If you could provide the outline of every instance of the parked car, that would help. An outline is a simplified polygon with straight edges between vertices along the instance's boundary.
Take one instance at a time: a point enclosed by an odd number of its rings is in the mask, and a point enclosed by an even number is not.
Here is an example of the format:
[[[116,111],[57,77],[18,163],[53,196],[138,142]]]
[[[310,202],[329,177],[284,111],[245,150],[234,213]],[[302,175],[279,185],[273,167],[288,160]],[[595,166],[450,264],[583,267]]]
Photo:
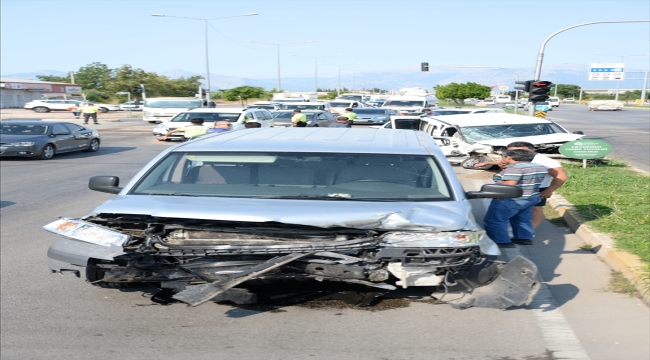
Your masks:
[[[120,110],[125,111],[131,110],[132,111],[142,111],[143,109],[143,102],[139,101],[132,101],[130,102],[126,102],[120,105]]]
[[[49,112],[55,110],[67,110],[77,104],[81,104],[79,105],[84,106],[88,103],[83,101],[77,100],[33,100],[25,104],[23,108],[32,110],[38,113],[44,113]],[[121,106],[117,105],[111,104],[94,103],[101,113],[105,113],[109,111],[119,111]]]
[[[328,111],[318,110],[307,110],[301,111],[306,117],[307,123],[307,127],[326,127],[335,122],[337,117],[337,116]],[[281,110],[274,113],[274,127],[292,127],[292,122],[291,118],[294,114],[292,110]]]
[[[338,114],[343,113],[346,108],[352,108],[354,109],[359,108],[364,106],[360,103],[360,102],[352,100],[340,99],[336,99],[329,102],[331,108],[330,111],[335,114]]]
[[[29,120],[5,120],[0,123],[0,157],[34,157],[38,159],[47,160],[58,154],[75,151],[84,151],[95,152],[99,150],[100,144],[100,136],[98,131],[72,123],[64,122]]]
[[[353,111],[358,115],[354,120],[354,124],[383,124],[389,121],[391,116],[399,115],[396,110],[387,108],[357,108]]]
[[[117,195],[82,218],[63,217],[43,227],[58,236],[47,252],[48,267],[55,273],[82,273],[91,285],[114,288],[148,284],[162,290],[154,298],[181,301],[194,306],[210,301],[230,301],[250,304],[281,284],[294,296],[322,295],[353,289],[372,295],[359,297],[355,303],[367,302],[399,288],[426,287],[440,290],[438,297],[459,308],[478,306],[500,308],[530,304],[543,281],[534,263],[520,256],[505,264],[496,259],[500,251],[475,219],[469,198],[517,198],[524,192],[516,186],[485,184],[480,191],[464,191],[450,164],[429,136],[418,131],[334,128],[260,128],[203,137],[171,147],[154,158],[125,186],[120,188],[118,176],[94,176],[88,182],[89,189]],[[448,297],[447,289],[458,282],[460,292]]]
[[[612,100],[593,100],[588,103],[588,111],[606,110],[619,111],[623,109],[624,103]]]
[[[563,99],[563,102],[575,102],[575,99],[573,98],[567,98]]]
[[[273,126],[273,116],[268,110],[255,108],[251,109],[229,108],[197,108],[181,112],[169,120],[161,123],[154,127],[153,132],[153,136],[164,136],[168,131],[191,125],[191,119],[200,118],[204,119],[204,126],[207,128],[212,127],[215,121],[227,121],[232,123],[232,130],[244,129],[244,123],[248,121],[253,121],[261,123],[263,127],[269,127]],[[167,140],[181,140],[183,137],[183,133],[172,133]]]
[[[265,109],[271,111],[271,112],[279,110],[281,107],[280,105],[273,103],[269,101],[257,101],[259,102],[254,102],[254,103],[245,107],[247,109],[256,109],[254,108],[261,109]]]
[[[482,99],[484,100],[479,100],[476,104],[476,106],[488,106],[495,105],[495,100],[491,99]]]
[[[370,100],[365,103],[367,106],[374,107],[380,107],[384,105],[385,99],[378,99],[374,100]]]

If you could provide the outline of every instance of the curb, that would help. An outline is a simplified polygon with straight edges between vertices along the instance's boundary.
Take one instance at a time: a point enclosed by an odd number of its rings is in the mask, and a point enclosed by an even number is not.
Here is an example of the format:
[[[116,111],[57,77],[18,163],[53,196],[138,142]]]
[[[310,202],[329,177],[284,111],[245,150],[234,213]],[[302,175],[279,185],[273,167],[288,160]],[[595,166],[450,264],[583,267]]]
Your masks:
[[[585,220],[575,209],[574,205],[558,194],[554,193],[548,201],[551,207],[558,212],[561,217],[566,221],[569,226],[582,241],[592,246],[592,251],[612,269],[622,273],[624,277],[631,281],[641,295],[643,301],[650,306],[650,289],[644,282],[642,271],[647,267],[639,257],[624,250],[616,249],[614,241],[608,234],[598,233],[585,224]]]

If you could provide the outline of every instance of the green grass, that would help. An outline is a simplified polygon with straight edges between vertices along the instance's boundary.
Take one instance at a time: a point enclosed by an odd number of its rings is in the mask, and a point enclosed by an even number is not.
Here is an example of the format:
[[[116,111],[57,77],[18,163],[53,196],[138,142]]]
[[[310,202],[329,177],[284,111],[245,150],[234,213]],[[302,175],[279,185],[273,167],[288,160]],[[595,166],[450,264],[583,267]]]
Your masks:
[[[638,297],[640,294],[636,287],[628,280],[624,277],[622,273],[614,271],[612,271],[610,280],[608,286],[608,290],[613,292],[625,294]]]
[[[589,163],[584,170],[581,163],[571,163],[563,165],[569,176],[569,181],[557,191],[571,203],[575,205],[577,210],[592,228],[599,232],[609,233],[615,240],[617,247],[637,255],[646,263],[650,263],[650,177],[632,170],[625,164],[615,162],[605,162]]]

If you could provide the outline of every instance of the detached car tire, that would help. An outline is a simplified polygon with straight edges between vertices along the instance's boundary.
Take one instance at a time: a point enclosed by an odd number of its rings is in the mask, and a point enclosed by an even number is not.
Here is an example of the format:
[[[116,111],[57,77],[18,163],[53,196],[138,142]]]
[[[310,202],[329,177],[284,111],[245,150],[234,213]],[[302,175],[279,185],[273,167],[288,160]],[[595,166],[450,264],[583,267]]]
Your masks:
[[[115,289],[124,288],[131,288],[135,287],[142,286],[142,283],[130,282],[106,282],[101,280],[104,278],[105,271],[101,268],[96,265],[100,263],[110,264],[112,262],[90,258],[86,267],[86,280],[94,286],[98,286],[104,288],[111,288]]]
[[[487,170],[491,169],[494,165],[489,165],[481,167],[474,167],[475,164],[489,161],[488,157],[482,156],[473,156],[461,162],[461,167],[465,169],[478,170]]]

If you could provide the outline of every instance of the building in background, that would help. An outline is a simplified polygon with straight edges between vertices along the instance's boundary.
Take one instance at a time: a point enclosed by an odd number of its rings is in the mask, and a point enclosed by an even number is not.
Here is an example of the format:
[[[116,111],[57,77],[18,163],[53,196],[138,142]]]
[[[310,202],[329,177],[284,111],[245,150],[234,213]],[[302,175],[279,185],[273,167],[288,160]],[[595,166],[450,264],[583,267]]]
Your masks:
[[[27,79],[7,78],[0,78],[0,108],[22,108],[24,104],[33,100],[48,99],[83,99],[82,86],[77,84],[73,84],[43,81]]]

